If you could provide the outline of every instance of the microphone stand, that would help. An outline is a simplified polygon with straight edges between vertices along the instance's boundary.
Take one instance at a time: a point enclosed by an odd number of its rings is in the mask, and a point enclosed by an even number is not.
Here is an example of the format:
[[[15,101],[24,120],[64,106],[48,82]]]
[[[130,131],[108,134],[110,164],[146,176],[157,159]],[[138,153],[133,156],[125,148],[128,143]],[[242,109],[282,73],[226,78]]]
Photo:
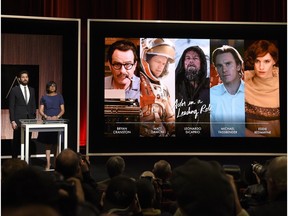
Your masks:
[[[16,75],[12,83],[6,96],[5,99],[7,99],[15,83],[15,81],[19,82],[17,83],[20,84],[18,78],[17,80],[17,76]]]

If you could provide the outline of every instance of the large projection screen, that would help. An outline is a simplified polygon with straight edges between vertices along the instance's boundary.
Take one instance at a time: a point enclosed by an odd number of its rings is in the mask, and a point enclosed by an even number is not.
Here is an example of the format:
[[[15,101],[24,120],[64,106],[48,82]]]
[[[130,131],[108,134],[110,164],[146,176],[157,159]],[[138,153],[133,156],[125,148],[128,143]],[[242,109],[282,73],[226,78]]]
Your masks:
[[[206,22],[115,20],[98,20],[88,19],[87,80],[88,109],[87,138],[87,155],[109,155],[113,154],[138,155],[173,155],[214,154],[218,155],[229,154],[243,155],[252,154],[282,154],[286,152],[287,138],[287,23]],[[260,119],[252,124],[257,126],[250,135],[246,132],[249,127],[248,115],[244,106],[248,99],[247,71],[253,70],[245,61],[245,54],[251,44],[261,40],[272,42],[278,49],[278,62],[273,67],[277,67],[279,87],[277,93],[273,95],[268,103],[276,100],[278,113],[276,128],[277,133],[265,122]],[[218,73],[212,61],[212,54],[215,49],[224,45],[228,45],[236,49],[244,61],[242,79],[244,84],[242,101],[232,107],[242,106],[242,120],[225,120],[228,115],[230,102],[226,102],[227,107],[223,107],[222,116],[224,120],[212,123],[212,114],[214,105],[225,98],[211,96],[211,87],[222,83]],[[191,47],[201,49],[202,53],[199,60],[206,72],[204,76],[198,75],[189,80],[201,84],[200,79],[206,80],[205,91],[199,90],[198,96],[191,100],[182,100],[186,96],[181,97],[180,67],[185,61],[181,57],[185,50]],[[119,58],[109,63],[107,52],[113,43],[121,40],[128,40],[135,45],[139,60],[132,78],[124,67],[134,67],[131,63]],[[161,55],[167,58],[165,65],[168,75],[157,77],[148,63],[156,55]],[[122,74],[123,79],[131,79],[131,86],[125,90],[116,87],[117,78],[114,73]],[[136,97],[128,96],[127,89],[136,91],[138,87],[132,87],[140,79],[139,86],[140,96]],[[239,112],[234,110],[231,119],[235,119]],[[166,47],[173,47],[173,51],[162,48],[166,42]],[[218,126],[216,133],[211,131],[214,125]],[[174,120],[168,117],[174,115]],[[231,105],[235,103],[231,99]],[[269,111],[263,115],[268,115]],[[150,89],[146,88],[147,84]]]

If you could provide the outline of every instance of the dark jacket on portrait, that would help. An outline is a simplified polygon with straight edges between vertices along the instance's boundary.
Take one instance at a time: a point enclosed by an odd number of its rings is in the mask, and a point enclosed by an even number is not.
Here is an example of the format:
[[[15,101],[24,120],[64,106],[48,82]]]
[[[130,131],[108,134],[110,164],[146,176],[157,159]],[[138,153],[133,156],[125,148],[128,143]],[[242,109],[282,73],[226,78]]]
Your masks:
[[[176,116],[176,122],[180,122],[176,126],[176,135],[189,136],[205,136],[210,135],[210,124],[209,126],[210,118],[210,79],[207,75],[207,62],[206,57],[201,48],[197,46],[193,46],[186,49],[183,53],[180,59],[176,69],[176,101],[177,99],[175,118]],[[186,77],[185,74],[184,62],[186,53],[192,50],[199,54],[201,62],[201,67],[197,82],[197,86],[195,88]],[[185,127],[193,127],[193,130],[184,130]],[[196,126],[202,130],[194,130]],[[192,132],[199,132],[200,133],[194,133]],[[181,124],[181,121],[185,123]],[[192,133],[187,133],[187,131],[190,132]],[[185,124],[188,123],[192,124]]]

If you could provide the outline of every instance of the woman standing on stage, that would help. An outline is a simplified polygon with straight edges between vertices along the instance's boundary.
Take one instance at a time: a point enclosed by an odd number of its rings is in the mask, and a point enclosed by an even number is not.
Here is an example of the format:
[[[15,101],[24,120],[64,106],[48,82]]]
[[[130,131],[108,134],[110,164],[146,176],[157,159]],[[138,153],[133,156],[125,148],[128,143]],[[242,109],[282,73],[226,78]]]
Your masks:
[[[43,95],[40,100],[39,113],[42,117],[43,120],[57,120],[61,118],[65,112],[64,101],[63,97],[61,94],[57,93],[57,84],[53,81],[49,81],[46,85],[46,95]],[[46,170],[50,170],[51,164],[50,155],[52,147],[53,144],[53,148],[54,158],[55,159],[59,153],[57,137],[58,132],[40,132],[37,139],[40,143],[44,143],[46,146],[45,145],[46,161],[47,159],[45,171]]]

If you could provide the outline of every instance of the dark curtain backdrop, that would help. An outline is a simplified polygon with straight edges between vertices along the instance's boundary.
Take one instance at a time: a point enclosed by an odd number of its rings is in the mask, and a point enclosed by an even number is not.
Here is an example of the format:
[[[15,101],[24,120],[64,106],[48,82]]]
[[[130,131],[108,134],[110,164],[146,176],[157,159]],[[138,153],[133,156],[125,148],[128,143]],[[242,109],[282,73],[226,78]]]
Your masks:
[[[37,16],[71,18],[80,18],[82,31],[81,40],[81,90],[80,145],[86,145],[86,102],[87,68],[86,64],[87,50],[87,19],[122,19],[157,20],[174,20],[197,21],[232,21],[255,22],[287,22],[287,0],[195,0],[105,0],[1,0],[1,14],[11,15]]]

